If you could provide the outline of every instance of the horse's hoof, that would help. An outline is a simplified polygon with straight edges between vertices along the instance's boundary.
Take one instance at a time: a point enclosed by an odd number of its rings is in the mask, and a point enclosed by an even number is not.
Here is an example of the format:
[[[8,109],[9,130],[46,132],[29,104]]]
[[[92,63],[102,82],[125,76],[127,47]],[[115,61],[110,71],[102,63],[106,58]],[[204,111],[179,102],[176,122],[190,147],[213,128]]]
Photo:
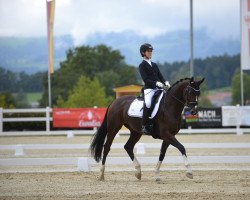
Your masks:
[[[158,176],[155,180],[156,182],[160,182],[161,180],[160,176],[159,178]]]
[[[139,180],[141,180],[141,173],[136,172],[135,175],[135,177]]]
[[[186,175],[188,178],[193,179],[193,174],[188,172],[187,171]]]

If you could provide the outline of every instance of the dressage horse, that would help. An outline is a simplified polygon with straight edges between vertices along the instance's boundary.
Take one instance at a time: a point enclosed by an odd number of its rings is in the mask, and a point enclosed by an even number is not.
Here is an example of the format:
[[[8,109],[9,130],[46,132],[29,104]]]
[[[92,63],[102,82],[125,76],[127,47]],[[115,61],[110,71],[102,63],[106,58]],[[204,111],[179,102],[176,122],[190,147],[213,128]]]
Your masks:
[[[154,130],[159,138],[163,140],[161,148],[158,162],[155,169],[155,175],[156,181],[160,181],[159,171],[160,173],[160,167],[165,155],[167,148],[171,145],[177,148],[182,154],[187,171],[186,176],[189,178],[193,178],[192,171],[187,158],[186,151],[183,145],[177,140],[175,136],[180,130],[182,118],[182,111],[186,105],[190,110],[192,115],[197,114],[198,98],[200,94],[200,84],[205,80],[196,81],[193,77],[179,80],[166,91],[160,103],[159,109],[154,121]],[[104,180],[105,162],[114,138],[123,125],[130,130],[130,136],[124,147],[132,161],[136,170],[135,174],[136,178],[141,179],[141,166],[133,152],[134,146],[138,142],[142,135],[141,131],[142,121],[140,117],[131,117],[127,114],[131,103],[135,100],[136,96],[123,96],[118,98],[111,103],[107,109],[104,119],[100,127],[94,136],[90,148],[91,154],[98,163],[102,159],[101,174],[99,180]],[[102,156],[102,151],[103,153],[103,159]]]

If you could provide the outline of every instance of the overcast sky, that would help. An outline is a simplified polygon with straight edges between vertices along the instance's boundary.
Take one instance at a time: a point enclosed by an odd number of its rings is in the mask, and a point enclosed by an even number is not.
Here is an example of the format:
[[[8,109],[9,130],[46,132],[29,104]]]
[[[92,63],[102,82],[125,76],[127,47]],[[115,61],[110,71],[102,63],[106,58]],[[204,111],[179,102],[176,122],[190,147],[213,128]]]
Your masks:
[[[82,43],[88,34],[96,32],[119,32],[127,30],[133,31],[139,34],[153,37],[155,35],[174,30],[185,30],[189,29],[189,0],[56,0],[54,35],[60,35],[69,34],[73,36],[75,44]],[[46,36],[47,32],[46,21],[46,0],[0,0],[0,36]],[[193,0],[194,20],[194,29],[202,28],[206,28],[212,37],[220,38],[230,37],[235,39],[240,37],[240,13],[239,4],[240,0]]]

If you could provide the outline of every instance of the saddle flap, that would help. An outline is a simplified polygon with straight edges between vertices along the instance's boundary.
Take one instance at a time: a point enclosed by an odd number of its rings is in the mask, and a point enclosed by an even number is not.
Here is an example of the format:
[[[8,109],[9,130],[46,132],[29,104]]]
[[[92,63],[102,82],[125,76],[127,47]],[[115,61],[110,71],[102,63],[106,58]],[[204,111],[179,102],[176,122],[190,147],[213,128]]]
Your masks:
[[[143,112],[143,107],[144,101],[136,98],[131,104],[128,110],[128,115],[132,117],[138,117],[142,118]],[[160,94],[159,92],[158,95],[154,95],[153,99],[152,100],[152,110],[153,110],[151,114],[151,119],[155,117],[158,111],[160,103],[162,99],[163,95],[163,91],[159,90]]]

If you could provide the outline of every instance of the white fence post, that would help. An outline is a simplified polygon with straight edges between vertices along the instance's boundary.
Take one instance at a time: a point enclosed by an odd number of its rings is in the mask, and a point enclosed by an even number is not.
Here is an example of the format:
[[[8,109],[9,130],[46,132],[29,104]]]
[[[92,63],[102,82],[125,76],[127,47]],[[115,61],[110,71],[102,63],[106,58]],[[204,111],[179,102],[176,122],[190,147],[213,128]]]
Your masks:
[[[0,108],[0,133],[4,132],[3,131],[3,108]]]
[[[50,107],[46,107],[46,132],[50,132]]]

